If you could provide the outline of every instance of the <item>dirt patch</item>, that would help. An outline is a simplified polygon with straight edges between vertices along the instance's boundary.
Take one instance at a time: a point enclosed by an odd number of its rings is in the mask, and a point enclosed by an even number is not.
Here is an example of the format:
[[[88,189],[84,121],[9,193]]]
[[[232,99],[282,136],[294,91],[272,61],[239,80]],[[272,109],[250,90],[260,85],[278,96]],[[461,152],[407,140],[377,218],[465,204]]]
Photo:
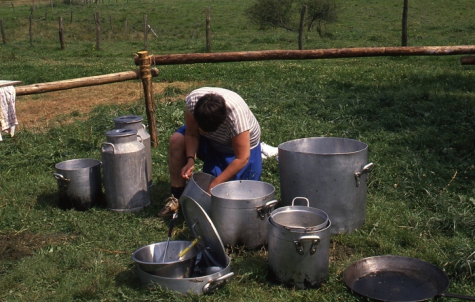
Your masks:
[[[121,82],[103,85],[86,87],[32,95],[18,96],[16,100],[16,112],[19,123],[17,127],[17,131],[24,129],[41,132],[49,128],[66,124],[72,122],[73,118],[63,119],[60,121],[55,118],[59,115],[64,116],[71,116],[71,112],[78,116],[88,113],[95,107],[102,104],[124,104],[144,101],[143,88],[141,82],[133,81],[135,82]],[[153,87],[154,95],[162,94],[165,89],[176,88],[187,93],[196,83],[173,82],[174,83],[153,83]],[[174,99],[185,99],[185,94],[178,96],[174,96]]]
[[[61,242],[67,242],[68,240],[67,236],[58,234],[47,235],[43,235],[35,234],[28,232],[14,232],[5,234],[0,232],[0,259],[13,260],[18,260],[25,257],[33,255],[33,252],[38,249],[50,245],[56,245]]]

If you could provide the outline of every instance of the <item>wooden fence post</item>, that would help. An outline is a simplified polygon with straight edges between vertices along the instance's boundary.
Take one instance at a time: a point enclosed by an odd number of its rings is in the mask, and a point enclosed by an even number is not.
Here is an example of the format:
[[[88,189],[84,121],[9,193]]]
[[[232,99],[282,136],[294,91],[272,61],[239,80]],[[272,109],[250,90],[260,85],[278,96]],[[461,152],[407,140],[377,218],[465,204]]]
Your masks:
[[[63,21],[61,15],[59,18],[59,36],[61,48],[63,51],[65,48],[64,40],[63,29]]]
[[[148,50],[148,28],[147,24],[148,26],[147,14],[145,14],[144,17],[144,48],[146,50]]]
[[[210,24],[210,7],[207,7],[206,10],[206,47],[208,52],[211,52],[211,41]]]
[[[4,30],[3,19],[0,19],[0,29],[2,37],[2,40],[3,44],[6,44],[6,39]]]
[[[32,16],[30,13],[29,18],[29,34],[30,46],[33,46],[32,30]]]
[[[146,105],[146,109],[147,117],[148,121],[149,133],[151,137],[151,144],[154,148],[158,146],[158,140],[156,124],[155,111],[155,106],[153,98],[153,87],[152,83],[151,62],[151,58],[148,54],[148,51],[142,51],[138,53],[138,57],[140,64],[140,77],[142,80],[143,86]]]
[[[95,15],[96,33],[96,50],[100,50],[100,25],[99,12],[96,12]]]
[[[298,44],[299,50],[302,50],[303,48],[303,35],[305,20],[305,18],[307,7],[306,5],[303,5],[301,12],[300,24],[299,29],[299,33]]]
[[[408,0],[404,0],[403,12],[402,21],[402,33],[401,46],[407,46],[407,25],[408,7]]]

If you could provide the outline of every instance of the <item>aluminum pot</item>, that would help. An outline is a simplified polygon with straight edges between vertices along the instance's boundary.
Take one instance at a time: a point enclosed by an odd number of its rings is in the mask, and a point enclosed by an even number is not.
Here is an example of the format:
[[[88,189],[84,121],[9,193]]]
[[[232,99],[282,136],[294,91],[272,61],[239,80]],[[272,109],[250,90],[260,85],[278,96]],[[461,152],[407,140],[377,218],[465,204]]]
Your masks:
[[[310,206],[325,211],[332,220],[331,234],[352,232],[364,223],[366,216],[366,204],[367,182],[368,173],[372,167],[373,163],[368,163],[368,145],[362,142],[350,139],[329,137],[314,137],[294,140],[282,143],[278,147],[282,206],[290,205],[294,196],[304,196],[310,200]]]
[[[89,159],[74,159],[61,162],[55,165],[56,171],[53,175],[57,179],[59,194],[59,207],[67,209],[68,208],[73,208],[82,211],[87,210],[93,206],[103,197],[102,192],[101,169],[102,162],[94,159]]]
[[[267,244],[268,230],[266,219],[269,214],[278,202],[274,198],[274,194],[275,188],[270,184],[262,181],[246,180],[237,180],[219,184],[211,189],[211,219],[219,234],[224,245],[236,246],[237,245],[243,245],[250,249],[254,249]]]
[[[197,276],[193,276],[189,278],[183,278],[179,279],[156,276],[145,272],[139,268],[137,268],[139,278],[142,284],[148,287],[153,287],[157,285],[165,289],[178,292],[184,294],[190,293],[199,294],[208,294],[213,292],[224,286],[235,274],[231,271],[231,262],[229,256],[226,267],[219,271],[209,275]]]
[[[132,129],[137,130],[137,136],[139,141],[144,145],[145,149],[145,161],[146,165],[145,167],[148,187],[153,186],[152,171],[151,143],[151,138],[145,128],[145,126],[142,122],[143,120],[142,116],[128,115],[126,116],[121,116],[114,119],[115,129]]]
[[[192,174],[192,176],[188,182],[181,196],[180,201],[180,205],[184,197],[189,197],[196,201],[203,209],[207,215],[211,215],[211,195],[206,192],[208,188],[211,183],[216,177],[210,174],[202,172],[197,172]]]
[[[199,250],[196,246],[191,248],[183,257],[179,257],[180,252],[189,246],[191,242],[189,241],[170,241],[167,247],[167,242],[156,243],[144,246],[134,251],[131,256],[138,268],[145,272],[153,275],[171,278],[185,278],[190,277],[194,269],[194,267]],[[165,259],[163,259],[165,250],[167,250]]]
[[[268,275],[270,279],[276,282],[299,289],[312,288],[317,288],[328,278],[329,270],[329,257],[330,231],[331,221],[324,218],[326,225],[319,229],[301,232],[304,225],[299,223],[298,214],[300,210],[304,213],[308,214],[309,207],[296,206],[294,211],[279,212],[279,215],[288,216],[290,217],[282,220],[290,223],[287,225],[276,225],[270,221],[275,211],[268,218],[269,233],[268,246]],[[324,212],[314,212],[315,220],[315,224],[321,223]]]

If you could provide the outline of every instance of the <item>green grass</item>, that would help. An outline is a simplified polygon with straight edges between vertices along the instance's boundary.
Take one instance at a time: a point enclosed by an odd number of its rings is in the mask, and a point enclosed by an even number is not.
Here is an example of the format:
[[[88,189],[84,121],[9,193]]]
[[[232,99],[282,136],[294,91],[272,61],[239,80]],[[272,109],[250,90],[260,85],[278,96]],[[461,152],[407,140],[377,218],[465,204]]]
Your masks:
[[[340,275],[348,264],[363,257],[386,254],[406,255],[428,261],[444,269],[451,279],[450,292],[474,295],[475,237],[475,96],[473,67],[459,65],[460,56],[437,56],[335,59],[302,61],[277,61],[159,66],[160,75],[153,80],[168,83],[180,81],[222,86],[236,91],[245,98],[260,122],[263,141],[275,146],[286,141],[303,137],[330,136],[356,139],[369,144],[369,160],[375,164],[368,186],[366,223],[352,234],[333,235],[329,279],[317,290],[293,290],[268,282],[265,250],[249,251],[237,248],[230,252],[235,279],[211,296],[182,296],[158,289],[150,290],[141,286],[130,256],[135,249],[147,244],[167,240],[167,221],[155,217],[168,193],[167,139],[183,120],[183,101],[170,101],[185,92],[170,87],[161,95],[156,95],[156,116],[160,145],[152,150],[154,186],[151,192],[152,205],[139,213],[119,215],[98,206],[86,212],[60,210],[57,206],[57,184],[52,175],[55,163],[74,158],[101,158],[100,147],[116,116],[128,114],[146,115],[142,100],[123,106],[99,106],[82,121],[38,133],[22,131],[0,142],[0,300],[9,301],[250,301],[361,301],[346,289]],[[204,52],[204,8],[212,6],[213,51],[230,51],[297,48],[297,34],[278,30],[262,32],[249,25],[239,13],[247,2],[207,1],[178,2],[170,1],[115,3],[105,1],[104,5],[74,6],[74,33],[68,33],[66,50],[61,51],[57,40],[57,16],[70,14],[70,6],[58,3],[45,21],[35,21],[36,36],[32,48],[27,37],[28,5],[15,5],[15,12],[2,2],[0,10],[10,41],[0,45],[2,79],[20,80],[28,84],[90,76],[135,69],[133,54],[143,48],[143,36],[130,32],[123,34],[124,20],[139,31],[144,12],[160,39],[150,36],[149,51],[154,54]],[[304,48],[396,46],[400,43],[399,29],[403,3],[368,1],[343,1],[339,22],[327,26],[329,36],[323,39],[310,32]],[[469,2],[419,1],[409,5],[409,45],[452,45],[473,43]],[[276,160],[264,161],[263,180],[276,186],[276,198],[280,197],[279,168]],[[102,50],[96,50],[92,13],[99,10],[104,20]],[[180,217],[173,239],[191,239],[188,228]],[[40,5],[34,13],[37,20],[49,9],[49,2]],[[114,18],[113,30],[108,29],[109,14]],[[193,38],[191,34],[196,23],[201,25]]]

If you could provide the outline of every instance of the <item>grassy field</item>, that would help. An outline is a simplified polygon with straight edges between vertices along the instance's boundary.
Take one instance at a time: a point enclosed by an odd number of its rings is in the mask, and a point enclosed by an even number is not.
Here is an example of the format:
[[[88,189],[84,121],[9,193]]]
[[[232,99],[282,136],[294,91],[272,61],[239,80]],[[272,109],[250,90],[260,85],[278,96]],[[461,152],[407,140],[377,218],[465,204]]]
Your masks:
[[[154,185],[151,191],[151,205],[139,213],[119,215],[98,206],[86,212],[64,211],[57,207],[57,184],[52,175],[56,163],[75,158],[101,158],[101,144],[115,117],[132,113],[146,117],[143,98],[137,97],[127,104],[102,104],[89,113],[58,113],[54,120],[63,125],[36,130],[22,129],[13,137],[4,134],[0,149],[0,301],[332,301],[365,301],[346,289],[340,274],[350,263],[364,257],[391,254],[415,257],[444,268],[451,281],[448,291],[475,296],[475,96],[473,67],[460,65],[460,56],[423,56],[337,59],[302,61],[276,61],[159,66],[160,75],[153,80],[170,86],[155,95],[160,145],[152,150]],[[273,145],[302,137],[329,136],[355,139],[369,144],[369,160],[375,164],[368,186],[366,223],[353,233],[332,236],[329,280],[318,289],[294,290],[267,281],[267,249],[251,251],[240,248],[228,249],[235,278],[222,289],[212,295],[184,296],[158,289],[151,290],[141,286],[130,254],[141,246],[166,240],[168,221],[155,217],[169,193],[167,160],[168,138],[183,121],[184,94],[201,85],[220,86],[234,90],[244,97],[260,122],[263,142]],[[35,1],[32,47],[29,41],[27,25],[32,3],[0,0],[0,12],[8,42],[0,45],[0,79],[23,81],[26,85],[137,69],[133,60],[134,53],[143,49],[142,21],[144,13],[159,37],[149,35],[149,52],[153,54],[205,52],[205,8],[210,5],[212,17],[212,48],[214,52],[274,49],[297,49],[297,34],[282,30],[258,31],[241,14],[248,1],[107,1],[84,6],[56,3],[52,11],[49,1]],[[342,0],[339,22],[327,25],[327,36],[321,39],[316,32],[307,33],[304,49],[351,47],[399,46],[402,2]],[[409,5],[409,45],[414,46],[475,45],[469,0],[455,2],[422,0]],[[276,186],[276,198],[280,197],[279,168],[276,160],[264,160],[263,180]],[[101,50],[96,50],[93,15],[98,10],[101,16]],[[191,235],[181,215],[172,239],[190,239]],[[57,21],[60,15],[65,20],[66,50],[60,50]],[[187,89],[174,86],[178,81],[188,83]],[[34,95],[30,100],[32,111],[36,111]],[[74,22],[68,23],[72,11]]]

